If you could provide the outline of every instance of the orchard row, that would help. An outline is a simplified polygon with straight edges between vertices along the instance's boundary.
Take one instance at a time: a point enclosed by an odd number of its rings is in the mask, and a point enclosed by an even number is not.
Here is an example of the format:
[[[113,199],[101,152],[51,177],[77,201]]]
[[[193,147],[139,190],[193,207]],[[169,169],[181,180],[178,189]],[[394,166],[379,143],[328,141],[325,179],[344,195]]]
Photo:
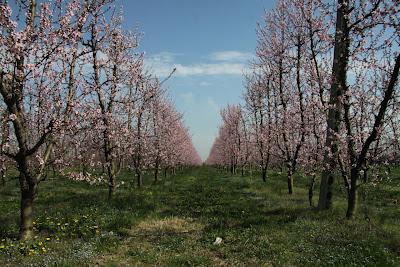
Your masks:
[[[275,9],[266,13],[257,30],[257,41],[256,56],[251,65],[252,72],[246,76],[246,88],[243,106],[231,105],[221,111],[222,125],[207,161],[208,164],[229,167],[233,174],[238,167],[259,166],[264,182],[267,178],[267,170],[278,167],[286,170],[289,195],[293,192],[293,174],[298,171],[310,177],[310,197],[317,177],[321,177],[320,184],[319,209],[331,208],[334,180],[339,176],[347,191],[348,202],[347,217],[351,218],[355,210],[358,188],[364,183],[378,183],[383,177],[380,168],[400,163],[400,99],[398,78],[400,65],[400,6],[397,1],[387,0],[349,1],[300,0],[290,1],[278,0]]]
[[[138,51],[139,32],[126,32],[122,31],[122,16],[110,0],[54,1],[39,1],[20,1],[13,8],[5,1],[0,1],[0,91],[1,144],[0,149],[1,172],[4,183],[6,169],[17,169],[21,193],[21,214],[20,239],[30,239],[33,233],[33,205],[40,182],[44,180],[51,169],[69,178],[108,185],[110,198],[118,186],[117,173],[124,168],[131,169],[138,186],[142,185],[143,172],[153,172],[156,181],[160,169],[174,168],[201,164],[201,160],[194,147],[189,134],[183,123],[182,117],[169,99],[162,82],[144,67],[144,54]]]

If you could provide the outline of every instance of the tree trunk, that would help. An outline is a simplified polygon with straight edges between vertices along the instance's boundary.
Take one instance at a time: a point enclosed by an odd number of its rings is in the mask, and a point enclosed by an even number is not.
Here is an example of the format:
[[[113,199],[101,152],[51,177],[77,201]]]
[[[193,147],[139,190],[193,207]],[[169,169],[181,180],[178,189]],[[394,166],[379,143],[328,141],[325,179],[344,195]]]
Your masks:
[[[53,177],[54,179],[57,175],[57,173],[56,169],[55,164],[52,164],[52,167]]]
[[[333,190],[332,186],[334,182],[334,171],[336,167],[338,148],[339,144],[336,136],[340,130],[340,124],[342,116],[342,105],[340,99],[347,82],[347,69],[349,53],[349,47],[350,43],[349,39],[348,18],[348,13],[349,5],[348,0],[339,0],[337,6],[336,30],[335,37],[335,44],[332,71],[332,76],[333,82],[330,88],[330,95],[328,116],[327,120],[326,143],[325,145],[327,149],[324,155],[323,166],[323,170],[321,179],[318,209],[328,209],[331,207]]]
[[[287,180],[288,190],[288,194],[290,194],[290,196],[293,192],[293,165],[291,161],[288,161],[286,165],[287,169]]]
[[[287,179],[288,187],[288,192],[289,194],[293,194],[293,180],[292,171],[290,170],[288,170],[288,175]]]
[[[323,209],[328,209],[331,207],[332,203],[333,187],[334,179],[334,175],[333,171],[329,170],[328,168],[324,168],[321,179],[320,190],[319,198],[318,209],[322,210]]]
[[[348,205],[346,215],[347,218],[349,219],[353,218],[354,214],[356,210],[357,200],[357,182],[359,174],[359,171],[355,169],[352,169],[351,171],[351,175],[350,180],[351,178],[350,184],[350,188],[348,192]]]
[[[115,182],[114,175],[111,175],[109,178],[109,192],[108,197],[111,198],[112,198],[112,197],[114,194],[115,186]]]
[[[313,198],[313,193],[315,182],[316,176],[317,175],[313,174],[310,185],[309,186],[308,195],[309,199],[309,203],[310,207],[314,207]]]
[[[157,163],[154,171],[154,180],[156,184],[158,182],[158,178],[159,168]]]
[[[81,163],[82,167],[82,172],[84,176],[86,176],[88,172],[87,173],[87,168],[86,164],[82,161],[82,165]],[[104,169],[104,166],[103,167]]]
[[[33,180],[31,179],[26,179],[25,175],[21,172],[20,177],[21,194],[20,226],[20,231],[19,236],[20,240],[25,240],[32,239],[34,235],[33,228],[33,205],[35,197],[37,184],[35,183],[28,184],[27,180]]]
[[[6,181],[5,180],[5,172],[2,168],[0,171],[0,173],[2,186],[5,186]]]
[[[263,182],[266,182],[267,180],[267,168],[266,167],[262,167],[262,176]]]
[[[141,172],[139,171],[136,172],[137,178],[137,184],[138,188],[141,188],[143,184]]]
[[[107,168],[107,171],[109,179],[109,192],[108,197],[111,199],[114,193],[115,187],[115,176],[113,162],[110,162],[110,164]]]

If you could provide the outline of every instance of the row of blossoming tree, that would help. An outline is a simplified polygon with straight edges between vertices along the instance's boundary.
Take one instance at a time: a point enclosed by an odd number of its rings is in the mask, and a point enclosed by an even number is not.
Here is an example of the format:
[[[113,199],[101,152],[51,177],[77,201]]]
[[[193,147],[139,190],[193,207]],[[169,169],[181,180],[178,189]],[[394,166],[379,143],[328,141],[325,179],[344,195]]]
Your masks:
[[[400,164],[400,99],[398,78],[400,65],[400,6],[397,1],[389,0],[341,0],[335,1],[313,0],[302,0],[288,1],[278,0],[274,9],[266,13],[257,30],[257,42],[256,57],[251,64],[251,73],[246,76],[246,87],[243,106],[229,106],[221,112],[223,122],[208,159],[207,163],[212,165],[229,166],[234,174],[236,167],[256,166],[260,168],[263,180],[267,180],[267,169],[278,167],[285,170],[289,194],[293,193],[293,174],[299,170],[310,177],[310,205],[317,174],[321,175],[318,207],[323,210],[332,206],[333,184],[336,177],[340,177],[347,191],[348,204],[347,218],[354,217],[358,187],[368,182],[377,183],[381,178],[377,169],[382,165]]]
[[[17,169],[21,195],[21,212],[20,239],[30,239],[33,234],[33,206],[40,182],[45,180],[50,170],[75,180],[83,180],[93,183],[99,182],[108,185],[110,198],[118,186],[117,175],[121,169],[129,169],[141,187],[144,172],[154,172],[154,180],[158,179],[160,169],[175,168],[179,166],[200,165],[201,161],[193,145],[188,131],[183,124],[182,115],[177,112],[162,86],[163,82],[150,73],[143,65],[144,55],[138,51],[139,32],[123,32],[121,13],[112,6],[112,0],[39,1],[17,1],[12,5],[0,0],[0,156],[2,183],[6,181],[6,168]]]

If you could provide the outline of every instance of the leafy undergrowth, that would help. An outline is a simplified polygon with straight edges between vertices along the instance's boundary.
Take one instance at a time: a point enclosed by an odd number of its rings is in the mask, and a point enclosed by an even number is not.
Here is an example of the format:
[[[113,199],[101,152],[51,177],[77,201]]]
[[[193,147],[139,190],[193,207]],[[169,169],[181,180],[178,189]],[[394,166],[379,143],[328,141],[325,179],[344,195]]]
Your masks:
[[[309,207],[307,186],[308,178],[296,177],[294,194],[290,196],[286,193],[286,177],[276,172],[270,173],[268,181],[264,184],[258,176],[232,177],[217,169],[204,167],[183,171],[175,176],[164,179],[155,185],[148,176],[142,189],[134,188],[131,173],[124,173],[118,178],[127,182],[119,188],[112,200],[107,200],[107,188],[68,181],[59,177],[42,183],[36,205],[35,227],[37,236],[29,242],[17,242],[19,209],[19,191],[15,180],[0,188],[0,266],[185,266],[383,266],[400,266],[400,173],[398,168],[392,172],[390,179],[376,186],[364,186],[361,191],[357,218],[349,221],[344,218],[346,203],[339,185],[334,200],[335,207],[330,211],[317,212]],[[222,237],[222,243],[218,245],[212,244],[217,237]]]

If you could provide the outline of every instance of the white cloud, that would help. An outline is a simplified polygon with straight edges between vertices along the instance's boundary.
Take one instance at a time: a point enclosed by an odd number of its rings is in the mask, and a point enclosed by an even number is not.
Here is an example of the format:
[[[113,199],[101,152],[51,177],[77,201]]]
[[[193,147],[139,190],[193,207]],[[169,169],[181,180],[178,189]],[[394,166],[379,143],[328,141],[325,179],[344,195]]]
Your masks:
[[[199,83],[199,85],[205,87],[206,86],[210,86],[211,84],[211,83],[204,81],[203,81]]]
[[[165,77],[169,75],[172,71],[174,67],[174,63],[175,57],[180,54],[166,52],[161,52],[161,53],[145,57],[145,64],[148,69],[153,73],[160,77]]]
[[[211,55],[211,59],[217,61],[240,62],[244,62],[250,60],[253,56],[252,54],[248,52],[232,51],[218,51],[220,52],[216,52]]]
[[[245,65],[238,63],[203,63],[199,64],[187,65],[178,64],[174,64],[177,70],[176,71],[177,75],[182,76],[206,75],[221,75],[225,74],[238,75],[242,75],[245,67]]]
[[[219,52],[212,54],[211,59],[212,57],[214,61],[218,58],[222,59],[218,62],[214,62],[210,63],[206,62],[204,63],[189,64],[187,65],[176,62],[176,56],[182,54],[178,54],[167,52],[164,52],[151,56],[145,59],[145,63],[148,68],[159,77],[165,77],[169,75],[174,68],[176,68],[175,76],[179,76],[183,77],[188,76],[222,75],[242,75],[246,71],[247,65],[243,62],[236,62],[232,59],[236,56],[235,55],[223,54],[223,52]],[[236,55],[237,60],[241,56]]]
[[[182,55],[183,54],[176,53],[166,52],[163,52],[153,55],[150,57],[148,58],[154,63],[158,62],[167,63],[172,63],[177,55],[178,56]]]

